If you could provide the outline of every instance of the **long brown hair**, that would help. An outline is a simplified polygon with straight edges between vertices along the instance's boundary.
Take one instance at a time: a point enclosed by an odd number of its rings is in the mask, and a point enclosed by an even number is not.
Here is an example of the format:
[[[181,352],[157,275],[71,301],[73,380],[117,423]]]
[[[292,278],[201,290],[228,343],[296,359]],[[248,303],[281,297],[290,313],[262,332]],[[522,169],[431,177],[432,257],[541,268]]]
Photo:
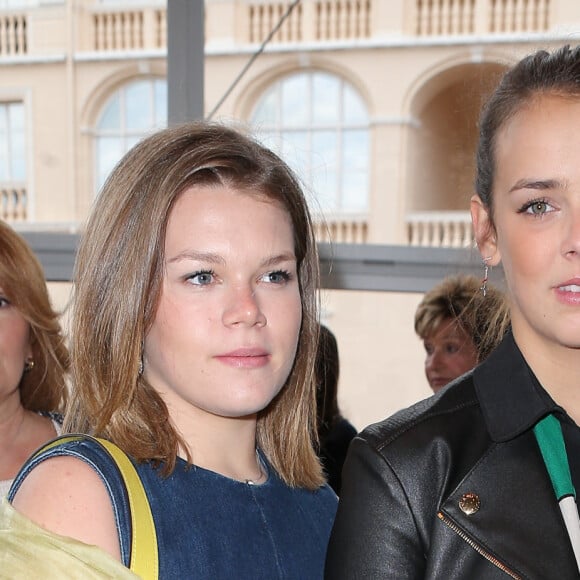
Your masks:
[[[66,374],[69,366],[69,356],[59,321],[59,315],[52,308],[42,268],[34,253],[23,238],[8,225],[0,220],[0,285],[5,296],[20,313],[29,325],[33,365],[31,369],[23,373],[19,386],[21,401],[24,408],[34,411],[54,412],[63,411],[67,398]]]
[[[175,201],[184,190],[193,186],[223,184],[264,197],[285,208],[292,221],[302,303],[302,322],[294,365],[281,393],[258,415],[257,442],[281,477],[290,485],[314,488],[323,483],[322,471],[312,444],[316,429],[314,365],[318,327],[318,258],[311,220],[299,182],[284,162],[276,155],[240,131],[213,123],[197,122],[163,130],[141,141],[120,161],[107,180],[96,202],[81,240],[75,268],[72,321],[72,339],[74,396],[69,407],[64,428],[108,437],[139,461],[152,460],[164,463],[163,473],[167,475],[174,468],[179,445],[186,447],[172,424],[164,402],[138,371],[144,338],[155,317],[163,277],[164,247],[167,220]]]

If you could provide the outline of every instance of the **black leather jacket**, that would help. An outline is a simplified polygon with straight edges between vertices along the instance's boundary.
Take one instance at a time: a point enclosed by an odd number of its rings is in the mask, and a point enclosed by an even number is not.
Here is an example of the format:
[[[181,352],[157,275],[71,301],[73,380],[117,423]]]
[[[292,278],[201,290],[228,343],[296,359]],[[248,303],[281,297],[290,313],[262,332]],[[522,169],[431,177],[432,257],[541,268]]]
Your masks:
[[[534,378],[510,332],[497,350],[481,365],[434,396],[364,430],[351,444],[343,473],[343,486],[337,515],[329,546],[325,578],[329,580],[420,579],[488,579],[521,578],[555,580],[580,578],[567,533],[532,430],[534,424],[551,410],[534,385]]]

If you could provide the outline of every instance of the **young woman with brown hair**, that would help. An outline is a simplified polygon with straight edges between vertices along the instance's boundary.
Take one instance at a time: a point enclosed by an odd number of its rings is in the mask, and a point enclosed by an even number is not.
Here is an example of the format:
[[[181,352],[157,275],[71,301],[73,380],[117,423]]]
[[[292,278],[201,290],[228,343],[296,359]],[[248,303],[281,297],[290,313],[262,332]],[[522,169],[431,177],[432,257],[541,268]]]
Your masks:
[[[318,258],[308,209],[298,182],[282,159],[241,132],[219,125],[199,122],[162,131],[137,144],[115,168],[96,201],[79,248],[75,272],[72,320],[73,396],[67,413],[66,430],[104,437],[118,445],[134,462],[150,503],[158,539],[159,578],[317,578],[323,575],[324,556],[337,499],[325,482],[313,445],[316,426],[314,364],[317,345]],[[10,495],[15,533],[22,515],[51,532],[51,547],[24,565],[43,566],[48,558],[56,569],[102,570],[119,578],[130,557],[130,532],[123,503],[90,441],[67,443],[15,482]]]

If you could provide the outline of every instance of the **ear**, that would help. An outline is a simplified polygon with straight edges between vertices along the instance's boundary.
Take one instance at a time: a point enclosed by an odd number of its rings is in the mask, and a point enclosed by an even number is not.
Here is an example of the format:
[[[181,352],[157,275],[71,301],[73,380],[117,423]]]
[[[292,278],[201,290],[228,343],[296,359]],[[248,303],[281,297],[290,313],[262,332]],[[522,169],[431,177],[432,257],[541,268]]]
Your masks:
[[[29,323],[28,336],[28,343],[26,351],[26,360],[33,360],[34,356],[33,346],[33,342],[36,341]]]
[[[501,260],[501,254],[497,244],[497,238],[495,229],[487,207],[483,203],[481,199],[478,195],[474,195],[471,199],[470,208],[475,240],[481,256],[489,266],[497,266]]]

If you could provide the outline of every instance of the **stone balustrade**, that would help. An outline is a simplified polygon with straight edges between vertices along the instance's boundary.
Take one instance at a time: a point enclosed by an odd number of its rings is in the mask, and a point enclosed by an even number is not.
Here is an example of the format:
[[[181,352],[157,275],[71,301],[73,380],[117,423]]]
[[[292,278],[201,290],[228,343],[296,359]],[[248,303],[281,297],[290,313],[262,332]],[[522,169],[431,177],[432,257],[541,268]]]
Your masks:
[[[27,191],[24,183],[4,183],[0,185],[0,219],[9,222],[19,222],[27,220],[28,216]]]
[[[407,244],[413,246],[465,248],[464,247],[473,247],[474,241],[470,212],[466,211],[425,211],[408,214],[406,218],[407,234]]]

